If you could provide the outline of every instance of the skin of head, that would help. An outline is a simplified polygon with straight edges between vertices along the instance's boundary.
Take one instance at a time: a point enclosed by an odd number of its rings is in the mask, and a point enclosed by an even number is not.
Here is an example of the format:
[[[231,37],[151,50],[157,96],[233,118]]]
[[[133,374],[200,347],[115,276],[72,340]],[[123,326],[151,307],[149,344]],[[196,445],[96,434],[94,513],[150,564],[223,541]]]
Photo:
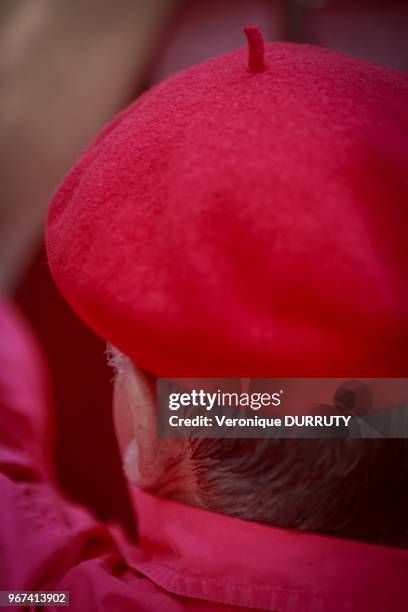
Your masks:
[[[157,416],[155,402],[155,379],[138,368],[124,355],[112,347],[109,347],[109,360],[115,371],[113,394],[113,418],[125,475],[129,482],[145,490],[191,505],[198,505],[195,476],[186,440],[157,438],[156,434],[157,424]]]

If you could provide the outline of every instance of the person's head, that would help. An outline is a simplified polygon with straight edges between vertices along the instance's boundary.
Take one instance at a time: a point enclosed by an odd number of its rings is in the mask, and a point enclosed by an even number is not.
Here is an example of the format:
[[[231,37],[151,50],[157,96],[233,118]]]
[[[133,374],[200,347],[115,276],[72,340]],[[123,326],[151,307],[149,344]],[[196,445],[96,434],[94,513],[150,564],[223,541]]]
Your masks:
[[[114,419],[126,477],[133,484],[157,494],[212,511],[239,518],[292,529],[310,531],[397,546],[408,546],[408,441],[401,439],[226,439],[214,438],[169,439],[157,437],[157,412],[154,378],[138,369],[126,356],[110,346],[110,364],[115,368],[114,397]]]
[[[57,190],[48,214],[46,240],[49,263],[57,284],[73,308],[97,333],[126,354],[115,387],[116,425],[124,452],[125,471],[133,482],[157,493],[218,512],[269,524],[399,544],[406,531],[407,501],[407,454],[404,440],[253,440],[227,439],[157,440],[155,434],[154,380],[141,371],[165,378],[295,378],[406,377],[408,333],[407,168],[408,79],[391,70],[314,46],[279,43],[264,45],[259,30],[248,28],[249,56],[245,48],[215,57],[170,78],[139,98],[100,134]]]

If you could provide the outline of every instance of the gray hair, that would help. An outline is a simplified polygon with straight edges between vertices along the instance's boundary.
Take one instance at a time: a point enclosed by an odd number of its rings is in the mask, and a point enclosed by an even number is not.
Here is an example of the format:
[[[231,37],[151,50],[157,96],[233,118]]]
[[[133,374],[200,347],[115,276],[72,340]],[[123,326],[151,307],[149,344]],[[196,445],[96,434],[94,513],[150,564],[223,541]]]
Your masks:
[[[191,458],[196,477],[199,499],[203,508],[239,518],[277,526],[402,547],[408,545],[408,441],[401,439],[209,439],[190,439]]]

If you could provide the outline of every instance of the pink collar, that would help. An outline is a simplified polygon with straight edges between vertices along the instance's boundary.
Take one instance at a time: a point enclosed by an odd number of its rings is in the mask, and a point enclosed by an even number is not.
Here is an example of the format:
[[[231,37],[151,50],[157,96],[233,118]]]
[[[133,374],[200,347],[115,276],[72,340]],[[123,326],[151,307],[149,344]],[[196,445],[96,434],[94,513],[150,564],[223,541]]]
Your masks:
[[[247,522],[187,506],[134,489],[132,493],[137,509],[141,549],[127,557],[130,564],[165,590],[183,596],[237,606],[288,612],[349,612],[354,611],[387,612],[408,610],[408,551],[286,530]]]

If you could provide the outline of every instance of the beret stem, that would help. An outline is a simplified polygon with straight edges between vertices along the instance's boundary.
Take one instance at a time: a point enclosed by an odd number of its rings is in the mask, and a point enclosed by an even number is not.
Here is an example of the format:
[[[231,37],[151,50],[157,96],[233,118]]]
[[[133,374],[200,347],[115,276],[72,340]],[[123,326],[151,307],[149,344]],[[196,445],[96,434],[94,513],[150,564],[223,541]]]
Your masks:
[[[251,72],[260,72],[265,70],[265,65],[264,50],[265,52],[263,35],[260,29],[255,26],[249,25],[244,28],[244,32],[247,38],[249,48],[248,63],[248,67]]]

